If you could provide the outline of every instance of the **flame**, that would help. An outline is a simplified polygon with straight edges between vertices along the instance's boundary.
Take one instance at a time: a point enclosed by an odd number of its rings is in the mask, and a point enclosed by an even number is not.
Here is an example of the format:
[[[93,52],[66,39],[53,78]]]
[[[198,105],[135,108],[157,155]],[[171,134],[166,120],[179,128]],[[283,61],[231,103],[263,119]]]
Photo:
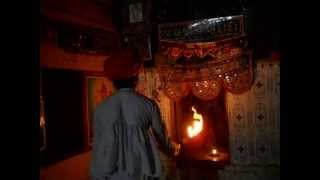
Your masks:
[[[40,127],[42,128],[45,124],[44,116],[42,114],[40,117]]]
[[[192,125],[189,125],[187,129],[188,136],[191,138],[195,136],[201,132],[203,128],[203,120],[202,115],[197,113],[196,109],[195,109],[193,105],[192,110],[194,112],[193,117],[194,120]]]
[[[216,149],[212,149],[212,154],[215,154],[213,155],[217,154],[217,150]]]

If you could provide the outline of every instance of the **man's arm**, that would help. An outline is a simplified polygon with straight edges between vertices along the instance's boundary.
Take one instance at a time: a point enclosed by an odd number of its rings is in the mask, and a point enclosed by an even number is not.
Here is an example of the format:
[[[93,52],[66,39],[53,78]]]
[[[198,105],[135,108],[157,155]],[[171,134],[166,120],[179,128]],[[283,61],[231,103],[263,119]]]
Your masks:
[[[160,148],[165,154],[169,156],[176,155],[179,153],[180,145],[177,144],[170,140],[170,139],[167,135],[166,127],[164,122],[162,121],[160,112],[159,108],[156,103],[153,103],[152,118],[152,132],[155,138],[160,147]]]

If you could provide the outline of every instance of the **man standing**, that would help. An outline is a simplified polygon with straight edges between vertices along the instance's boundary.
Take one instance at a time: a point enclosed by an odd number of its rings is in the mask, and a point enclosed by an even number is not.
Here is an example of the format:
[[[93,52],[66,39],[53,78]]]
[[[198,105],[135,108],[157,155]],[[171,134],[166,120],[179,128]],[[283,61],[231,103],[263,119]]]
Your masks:
[[[91,167],[91,174],[92,180],[125,180],[156,179],[161,176],[161,169],[159,149],[169,156],[177,155],[181,147],[170,140],[167,136],[164,123],[161,120],[160,111],[156,103],[152,100],[138,93],[134,90],[138,80],[138,74],[141,64],[136,52],[128,48],[116,52],[111,58],[105,62],[105,72],[107,77],[112,80],[117,92],[103,101],[96,109],[94,123],[94,136]]]

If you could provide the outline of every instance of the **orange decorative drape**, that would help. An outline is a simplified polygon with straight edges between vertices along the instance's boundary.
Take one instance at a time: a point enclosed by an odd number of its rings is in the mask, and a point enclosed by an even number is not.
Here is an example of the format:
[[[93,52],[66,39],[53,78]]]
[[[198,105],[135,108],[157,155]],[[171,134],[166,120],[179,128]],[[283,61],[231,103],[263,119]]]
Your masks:
[[[174,100],[177,100],[185,96],[190,92],[199,98],[205,100],[211,100],[218,96],[221,90],[225,90],[234,93],[241,93],[249,89],[253,81],[253,77],[251,53],[242,46],[245,41],[244,37],[239,37],[216,42],[196,43],[162,43],[161,48],[161,53],[157,58],[158,68],[162,84],[162,88],[168,97]]]
[[[236,16],[231,16],[198,20],[184,22],[159,24],[159,45],[160,55],[156,60],[161,79],[162,87],[166,95],[173,100],[177,100],[191,92],[200,99],[207,100],[211,100],[218,96],[220,91],[223,89],[233,93],[241,93],[249,89],[252,83],[253,78],[251,53],[247,48],[248,43],[245,30],[246,22],[246,18],[243,14]]]

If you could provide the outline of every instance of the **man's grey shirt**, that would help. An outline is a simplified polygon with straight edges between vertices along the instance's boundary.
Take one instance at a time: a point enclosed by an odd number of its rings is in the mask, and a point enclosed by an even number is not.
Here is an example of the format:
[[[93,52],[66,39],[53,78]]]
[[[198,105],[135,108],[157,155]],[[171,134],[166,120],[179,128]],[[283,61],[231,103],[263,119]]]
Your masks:
[[[125,172],[131,175],[160,177],[161,173],[161,169],[159,147],[167,154],[172,153],[172,146],[170,141],[166,134],[165,126],[161,119],[159,108],[154,101],[140,94],[129,88],[123,88],[113,95],[104,100],[96,109],[94,121],[94,135],[91,166],[91,176],[96,178],[109,177],[116,172]]]

